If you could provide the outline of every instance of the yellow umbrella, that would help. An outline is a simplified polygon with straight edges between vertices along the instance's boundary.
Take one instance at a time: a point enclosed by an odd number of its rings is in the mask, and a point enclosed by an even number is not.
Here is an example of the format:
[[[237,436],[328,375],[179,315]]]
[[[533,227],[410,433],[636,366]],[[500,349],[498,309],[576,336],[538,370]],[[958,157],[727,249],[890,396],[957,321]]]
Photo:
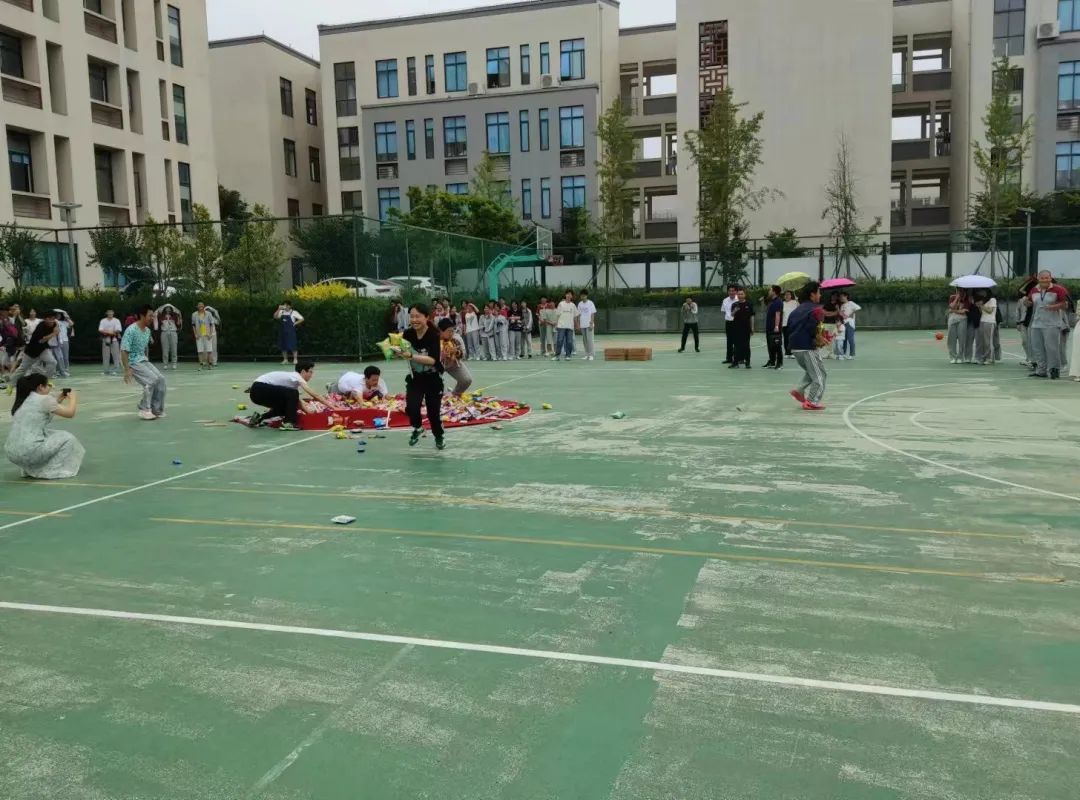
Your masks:
[[[776,284],[785,289],[796,289],[806,284],[811,280],[810,276],[802,272],[789,272],[777,279]]]

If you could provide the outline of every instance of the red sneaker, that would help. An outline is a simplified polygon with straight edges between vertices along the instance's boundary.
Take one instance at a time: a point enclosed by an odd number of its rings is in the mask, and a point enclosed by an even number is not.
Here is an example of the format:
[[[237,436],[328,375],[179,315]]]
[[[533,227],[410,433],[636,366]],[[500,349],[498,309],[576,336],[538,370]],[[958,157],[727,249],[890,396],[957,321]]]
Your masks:
[[[805,396],[797,389],[790,390],[790,394],[798,403],[803,404],[807,402]]]
[[[807,400],[803,402],[802,406],[804,410],[813,411],[820,411],[825,409],[824,405],[818,404]]]

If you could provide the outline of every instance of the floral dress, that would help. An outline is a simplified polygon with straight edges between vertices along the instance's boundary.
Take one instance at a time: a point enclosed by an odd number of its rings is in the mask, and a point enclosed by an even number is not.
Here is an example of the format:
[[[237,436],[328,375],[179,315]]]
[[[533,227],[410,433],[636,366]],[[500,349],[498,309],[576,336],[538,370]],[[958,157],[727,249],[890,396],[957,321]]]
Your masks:
[[[86,451],[73,434],[61,431],[49,431],[48,426],[53,414],[59,407],[58,401],[52,396],[35,392],[30,394],[13,417],[12,424],[5,446],[5,454],[10,461],[21,468],[24,477],[40,479],[61,479],[75,477],[78,473]]]

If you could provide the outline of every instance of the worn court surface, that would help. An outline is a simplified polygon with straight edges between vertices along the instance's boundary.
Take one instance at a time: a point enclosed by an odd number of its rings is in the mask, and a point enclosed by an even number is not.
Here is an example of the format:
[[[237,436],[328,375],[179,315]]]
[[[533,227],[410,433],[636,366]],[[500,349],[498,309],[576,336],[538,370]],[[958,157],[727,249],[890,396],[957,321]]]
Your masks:
[[[169,419],[147,424],[134,418],[133,390],[84,368],[70,383],[85,390],[75,429],[90,453],[78,480],[48,485],[22,482],[9,465],[0,471],[0,798],[618,798],[858,798],[1073,798],[1080,775],[1080,516],[1080,386],[1024,379],[1013,355],[996,368],[950,367],[929,333],[861,333],[856,363],[831,363],[826,413],[801,412],[786,394],[798,371],[730,371],[719,366],[722,339],[707,336],[704,353],[676,355],[672,338],[656,339],[657,359],[646,364],[525,362],[477,366],[478,384],[507,397],[554,405],[504,429],[452,432],[441,455],[428,438],[411,450],[400,433],[369,442],[366,455],[326,435],[276,433],[199,422],[227,418],[259,366],[230,365],[209,376],[188,368],[170,374]],[[350,528],[328,523],[336,513],[358,517]]]

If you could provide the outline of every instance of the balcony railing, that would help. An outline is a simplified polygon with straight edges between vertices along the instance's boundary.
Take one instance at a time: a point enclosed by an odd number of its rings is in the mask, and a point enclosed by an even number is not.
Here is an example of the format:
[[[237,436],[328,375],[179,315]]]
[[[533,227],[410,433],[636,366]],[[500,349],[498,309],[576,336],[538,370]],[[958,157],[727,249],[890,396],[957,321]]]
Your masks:
[[[51,219],[51,196],[31,193],[13,192],[12,197],[14,217],[19,217],[37,219]]]
[[[560,151],[560,168],[577,168],[585,166],[585,152],[583,148],[581,149],[569,149]]]
[[[39,85],[22,79],[7,75],[3,75],[0,79],[0,85],[2,85],[2,95],[4,101],[37,108],[42,108],[42,93]]]
[[[894,141],[892,144],[892,161],[897,162],[923,159],[927,159],[931,157],[932,149],[932,142],[928,139],[914,140]]]
[[[651,159],[649,160],[638,160],[633,162],[634,174],[634,178],[650,178],[663,176],[663,167],[662,160],[658,159]]]
[[[892,207],[890,213],[890,223],[891,227],[906,227],[907,223],[907,215],[905,207]]]
[[[673,239],[678,237],[678,224],[676,219],[662,219],[654,217],[654,219],[645,221],[644,230],[644,238],[648,240],[657,239]]]
[[[115,22],[103,16],[88,10],[84,10],[84,25],[86,33],[113,43],[117,43],[117,28]]]
[[[911,209],[911,227],[946,226],[950,224],[950,207],[946,205],[935,205],[933,206],[913,206]]]
[[[677,96],[672,94],[641,98],[626,96],[621,97],[622,104],[628,116],[649,116],[673,114],[677,112]]]
[[[94,123],[119,129],[123,129],[123,110],[119,107],[91,99],[91,116]]]
[[[935,71],[916,72],[912,74],[912,92],[945,91],[951,89],[951,82],[952,74],[951,70],[939,70]]]

